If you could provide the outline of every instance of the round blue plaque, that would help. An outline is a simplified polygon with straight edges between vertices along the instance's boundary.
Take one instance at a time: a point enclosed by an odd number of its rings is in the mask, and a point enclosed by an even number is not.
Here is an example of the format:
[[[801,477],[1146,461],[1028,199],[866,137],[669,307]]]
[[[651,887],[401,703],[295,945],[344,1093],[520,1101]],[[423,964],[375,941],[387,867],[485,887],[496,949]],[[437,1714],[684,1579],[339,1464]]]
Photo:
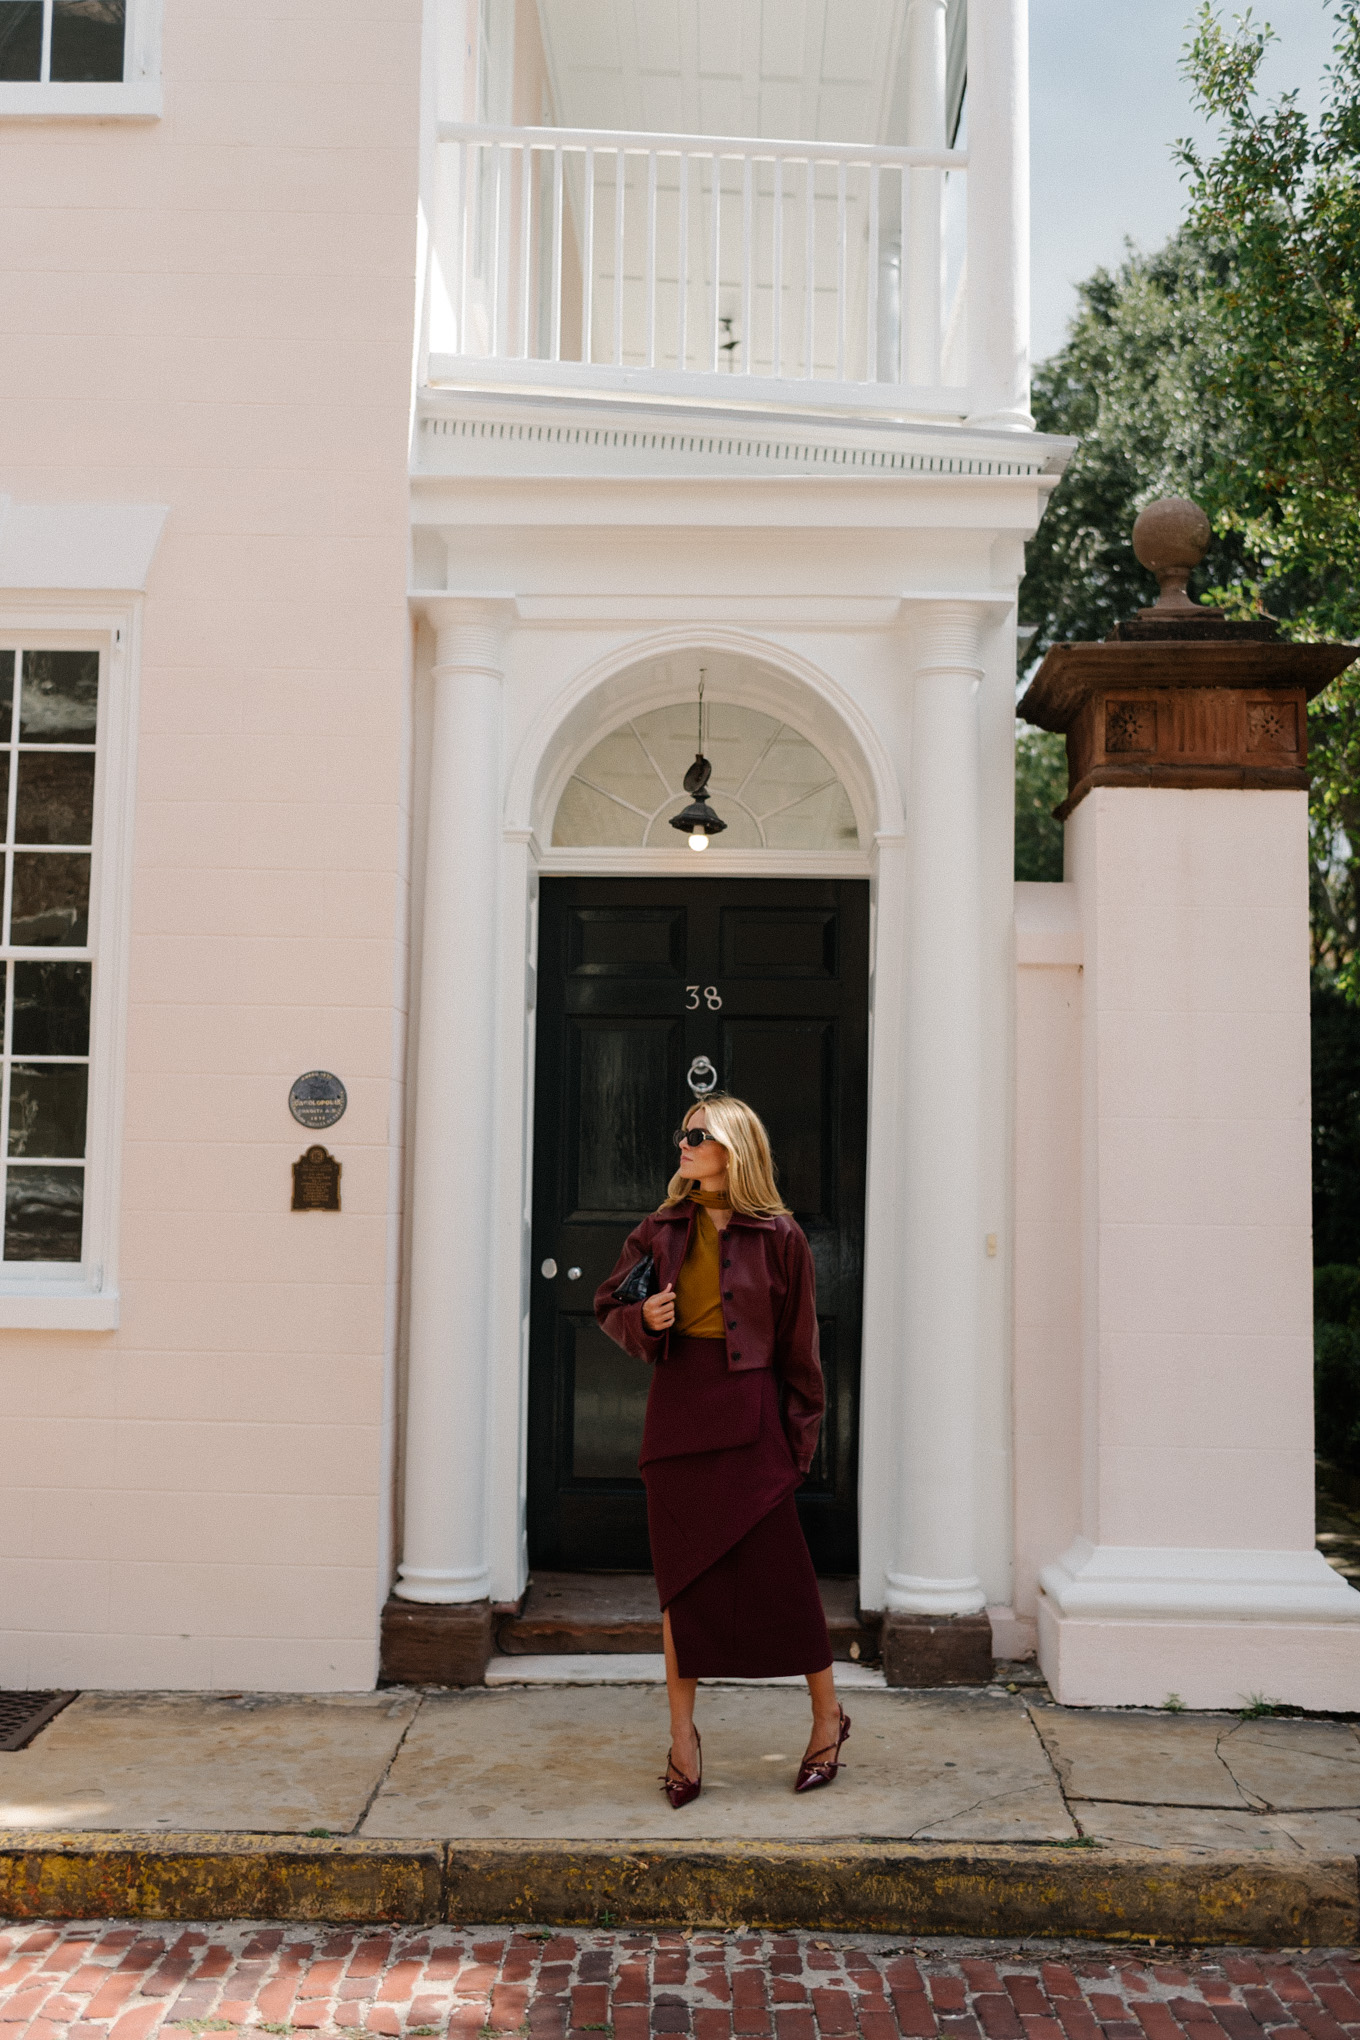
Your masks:
[[[290,1112],[297,1122],[308,1129],[322,1129],[332,1127],[343,1115],[347,1106],[347,1092],[341,1080],[331,1072],[314,1069],[298,1077],[291,1086],[288,1098]]]

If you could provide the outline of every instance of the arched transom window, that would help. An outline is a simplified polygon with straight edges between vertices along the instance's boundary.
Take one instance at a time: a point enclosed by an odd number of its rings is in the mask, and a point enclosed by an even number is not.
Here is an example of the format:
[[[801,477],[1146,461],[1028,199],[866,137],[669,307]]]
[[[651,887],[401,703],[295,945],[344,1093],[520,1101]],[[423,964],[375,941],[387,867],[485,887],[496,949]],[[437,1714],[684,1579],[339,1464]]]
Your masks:
[[[770,715],[736,704],[712,703],[707,713],[706,750],[713,766],[709,797],[728,828],[716,842],[730,848],[845,852],[859,849],[858,828],[848,795],[827,758],[800,733]],[[639,713],[608,734],[582,759],[562,793],[553,823],[552,844],[571,847],[640,846],[673,848],[685,840],[669,827],[669,819],[689,800],[682,783],[696,752],[696,710],[690,701]]]

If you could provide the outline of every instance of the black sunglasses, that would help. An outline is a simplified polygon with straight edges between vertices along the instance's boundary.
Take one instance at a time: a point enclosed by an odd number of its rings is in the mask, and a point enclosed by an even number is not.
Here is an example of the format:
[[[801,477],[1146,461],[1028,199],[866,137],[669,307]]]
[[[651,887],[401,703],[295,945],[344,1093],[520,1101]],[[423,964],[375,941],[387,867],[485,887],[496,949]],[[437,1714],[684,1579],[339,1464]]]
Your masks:
[[[688,1146],[696,1148],[707,1142],[716,1141],[716,1137],[703,1128],[680,1128],[675,1132],[674,1139],[676,1146]]]

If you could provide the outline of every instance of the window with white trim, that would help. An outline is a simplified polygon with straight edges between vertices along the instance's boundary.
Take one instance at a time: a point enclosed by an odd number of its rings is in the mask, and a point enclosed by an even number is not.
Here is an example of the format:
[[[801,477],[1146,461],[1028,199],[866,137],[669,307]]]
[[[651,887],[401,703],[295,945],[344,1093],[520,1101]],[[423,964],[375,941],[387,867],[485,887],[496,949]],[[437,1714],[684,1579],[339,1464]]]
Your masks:
[[[12,82],[122,82],[125,74],[126,0],[0,0],[0,79]]]
[[[0,116],[154,118],[161,113],[160,60],[161,0],[0,0]]]
[[[4,1127],[3,1196],[0,1200],[0,1271],[82,1261],[83,1251],[94,955],[90,927],[101,656],[98,649],[53,649],[33,645],[0,651],[0,789],[5,817],[3,903],[0,944],[3,1014],[0,1126]]]

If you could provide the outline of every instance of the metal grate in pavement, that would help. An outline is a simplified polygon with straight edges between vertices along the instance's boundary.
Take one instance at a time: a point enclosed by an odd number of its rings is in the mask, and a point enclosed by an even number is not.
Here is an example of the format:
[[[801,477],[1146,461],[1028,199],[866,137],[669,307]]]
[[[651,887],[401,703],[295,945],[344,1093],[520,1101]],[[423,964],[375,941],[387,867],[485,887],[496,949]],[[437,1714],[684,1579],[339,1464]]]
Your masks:
[[[14,1752],[22,1749],[77,1696],[77,1692],[31,1691],[0,1691],[0,1752]]]

